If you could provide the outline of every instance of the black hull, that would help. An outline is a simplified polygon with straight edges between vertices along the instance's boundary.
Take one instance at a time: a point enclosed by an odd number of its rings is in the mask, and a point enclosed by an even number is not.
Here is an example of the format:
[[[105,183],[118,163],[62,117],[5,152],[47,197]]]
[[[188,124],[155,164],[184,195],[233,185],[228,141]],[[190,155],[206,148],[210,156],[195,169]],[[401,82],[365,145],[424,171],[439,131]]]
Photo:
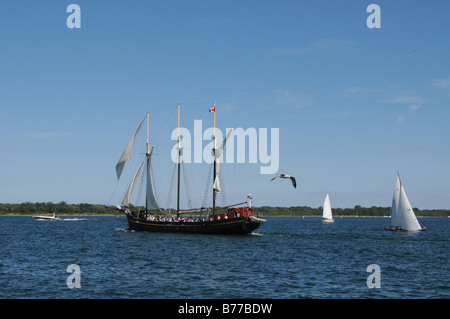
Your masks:
[[[256,221],[252,218],[240,217],[229,219],[195,222],[181,222],[147,221],[133,217],[128,214],[126,214],[130,230],[139,231],[155,232],[176,233],[205,234],[238,234],[248,234],[260,227],[262,222]]]

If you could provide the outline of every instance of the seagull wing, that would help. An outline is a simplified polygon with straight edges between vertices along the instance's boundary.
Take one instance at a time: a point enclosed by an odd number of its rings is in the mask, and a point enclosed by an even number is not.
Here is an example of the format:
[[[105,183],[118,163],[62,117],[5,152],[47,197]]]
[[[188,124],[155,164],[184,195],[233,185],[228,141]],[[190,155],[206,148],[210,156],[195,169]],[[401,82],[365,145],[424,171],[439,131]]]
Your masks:
[[[272,181],[281,175],[282,174],[278,174],[278,175],[271,179],[271,181]]]
[[[296,181],[294,177],[292,176],[290,176],[290,178],[294,187],[295,189],[296,187]]]

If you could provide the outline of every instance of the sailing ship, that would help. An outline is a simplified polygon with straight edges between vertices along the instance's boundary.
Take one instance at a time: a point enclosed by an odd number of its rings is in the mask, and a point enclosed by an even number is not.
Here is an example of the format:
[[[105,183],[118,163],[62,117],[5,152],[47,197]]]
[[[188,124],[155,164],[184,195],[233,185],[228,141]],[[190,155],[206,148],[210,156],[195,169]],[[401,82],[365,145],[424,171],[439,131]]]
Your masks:
[[[324,203],[323,210],[322,223],[328,224],[330,223],[334,223],[334,219],[332,217],[332,213],[330,201],[328,192],[327,194]]]
[[[407,196],[401,181],[399,173],[397,177],[396,183],[394,189],[391,212],[391,222],[389,227],[385,227],[386,230],[393,231],[424,231],[428,228],[424,227],[421,227],[415,215]]]
[[[224,207],[216,207],[216,196],[221,191],[219,181],[219,159],[231,131],[224,140],[220,147],[216,149],[215,125],[216,105],[214,101],[214,107],[208,110],[214,112],[213,157],[213,196],[211,209],[206,208],[181,210],[180,205],[180,169],[182,149],[179,131],[180,123],[180,104],[178,104],[178,160],[177,164],[178,172],[177,205],[176,216],[163,214],[156,200],[150,172],[153,147],[150,149],[149,136],[149,112],[146,116],[147,127],[146,157],[139,167],[128,188],[122,201],[123,205],[109,208],[123,212],[127,218],[129,229],[137,231],[178,233],[213,234],[248,234],[260,227],[265,220],[256,215],[252,202],[252,195],[247,195],[247,201]],[[145,167],[146,189],[145,209],[139,209],[131,210],[130,205],[130,198],[142,167]],[[119,180],[126,161],[130,159],[133,146],[140,128],[146,117],[144,117],[126,147],[116,166],[116,173]]]

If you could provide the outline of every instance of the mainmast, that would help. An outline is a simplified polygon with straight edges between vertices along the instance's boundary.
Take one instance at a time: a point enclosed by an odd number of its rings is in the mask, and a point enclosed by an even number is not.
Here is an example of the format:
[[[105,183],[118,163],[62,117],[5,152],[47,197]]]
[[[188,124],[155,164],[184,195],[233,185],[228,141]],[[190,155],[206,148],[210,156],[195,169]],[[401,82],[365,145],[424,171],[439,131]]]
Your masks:
[[[214,101],[213,114],[214,112],[214,120],[213,139],[214,143],[213,144],[214,168],[213,166],[213,204],[212,213],[214,216],[215,212],[216,200],[216,195],[215,182],[217,173],[216,170],[216,138],[215,134],[216,118],[216,101]]]
[[[146,201],[145,207],[146,215],[148,215],[148,211],[159,210],[159,207],[155,197],[155,194],[153,188],[151,174],[151,159],[153,152],[153,148],[154,147],[150,148],[149,137],[149,113],[147,113],[147,138],[146,161],[146,196],[145,203]]]
[[[177,217],[179,217],[180,211],[180,171],[181,153],[181,141],[179,132],[180,124],[180,103],[178,103],[178,170],[177,197]]]
[[[146,163],[147,171],[150,170],[150,153],[149,134],[149,112],[147,112],[147,128],[146,147]],[[146,220],[148,215],[147,191],[146,193],[146,198],[145,202],[146,210],[145,208],[146,216]]]
[[[149,158],[150,152],[149,135],[149,112],[147,112],[147,141],[146,139],[147,150],[146,154],[147,158]]]

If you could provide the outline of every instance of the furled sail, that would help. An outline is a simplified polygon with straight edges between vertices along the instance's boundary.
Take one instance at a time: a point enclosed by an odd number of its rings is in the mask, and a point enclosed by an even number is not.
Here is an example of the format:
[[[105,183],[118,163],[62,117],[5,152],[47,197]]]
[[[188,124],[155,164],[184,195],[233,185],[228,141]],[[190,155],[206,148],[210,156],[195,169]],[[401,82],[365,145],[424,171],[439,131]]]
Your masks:
[[[116,168],[117,178],[119,179],[123,170],[126,161],[131,159],[131,154],[134,143],[140,128],[145,118],[144,116],[144,118],[141,122],[133,135],[128,143],[119,160],[117,164],[116,163]]]
[[[398,211],[400,192],[401,184],[399,175],[398,177],[397,175],[397,179],[394,190],[392,202],[391,219],[391,226],[396,227],[400,226],[401,223],[400,218],[399,209]]]
[[[327,193],[324,203],[323,212],[323,218],[326,219],[332,219],[332,213],[330,201],[329,196]]]
[[[421,227],[414,213],[405,191],[402,184],[400,187],[400,194],[399,198],[398,211],[400,215],[400,220],[401,224],[400,225],[403,230],[412,231],[421,230]]]
[[[214,181],[213,188],[216,193],[220,193],[221,191],[219,179],[219,178],[217,174],[215,178]],[[218,169],[219,169],[217,164],[217,173],[218,175]]]
[[[131,196],[136,182],[137,178],[139,175],[141,169],[144,162],[142,162],[134,176],[124,197],[122,201],[122,203],[124,206],[128,206],[130,201]]]
[[[220,169],[219,159],[222,153],[225,146],[226,142],[230,136],[232,132],[232,130],[230,130],[226,137],[219,148],[215,151],[215,159],[216,171],[216,175],[214,179],[214,183],[213,188],[217,194],[218,193],[221,192],[218,174]]]
[[[151,157],[153,150],[153,148],[150,154],[148,154],[147,167],[147,174],[146,195],[146,206],[147,210],[157,210],[159,209],[155,196],[151,179],[150,169],[151,165]]]

